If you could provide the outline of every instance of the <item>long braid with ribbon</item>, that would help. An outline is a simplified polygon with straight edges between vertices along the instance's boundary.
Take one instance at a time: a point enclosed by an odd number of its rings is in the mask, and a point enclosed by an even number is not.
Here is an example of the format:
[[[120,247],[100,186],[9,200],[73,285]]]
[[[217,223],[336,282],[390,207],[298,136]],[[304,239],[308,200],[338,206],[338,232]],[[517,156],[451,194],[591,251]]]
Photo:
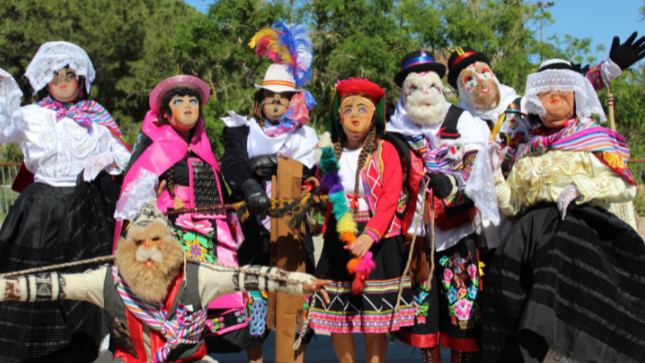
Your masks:
[[[332,205],[332,212],[337,221],[336,229],[342,242],[350,246],[357,239],[358,229],[351,210],[348,206],[347,199],[339,172],[340,166],[336,157],[335,148],[331,141],[331,137],[330,133],[326,132],[320,137],[319,146],[320,151],[318,164],[323,176],[321,184],[328,192],[329,200]],[[353,292],[355,295],[363,291],[368,275],[376,267],[371,252],[367,252],[365,256],[361,258],[356,257],[350,260],[347,265],[348,272],[355,275],[352,287]]]

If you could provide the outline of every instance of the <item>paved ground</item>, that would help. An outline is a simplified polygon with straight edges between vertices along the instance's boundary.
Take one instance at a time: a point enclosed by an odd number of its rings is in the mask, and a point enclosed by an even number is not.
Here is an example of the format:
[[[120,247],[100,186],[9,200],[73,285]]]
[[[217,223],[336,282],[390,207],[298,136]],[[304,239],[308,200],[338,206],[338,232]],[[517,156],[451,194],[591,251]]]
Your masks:
[[[317,341],[312,340],[306,353],[305,362],[328,363],[338,362],[332,347],[330,337],[322,335],[317,335]],[[420,350],[406,345],[398,341],[393,344],[388,345],[386,363],[423,363],[421,356]],[[214,354],[210,356],[222,363],[235,363],[248,362],[246,352],[234,354]],[[275,358],[275,341],[273,332],[263,345],[264,353],[264,363],[272,363]],[[357,345],[357,363],[365,362],[364,346],[364,342],[362,334],[354,334]],[[449,352],[442,352],[442,363],[450,363]]]

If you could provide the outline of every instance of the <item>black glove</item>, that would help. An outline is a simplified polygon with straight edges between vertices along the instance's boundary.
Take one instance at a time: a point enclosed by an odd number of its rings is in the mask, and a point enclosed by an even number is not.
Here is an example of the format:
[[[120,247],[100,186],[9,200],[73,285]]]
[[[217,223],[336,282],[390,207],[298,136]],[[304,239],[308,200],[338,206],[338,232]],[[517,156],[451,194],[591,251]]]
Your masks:
[[[621,44],[618,36],[614,36],[611,48],[609,58],[620,67],[623,71],[642,59],[645,58],[645,36],[641,37],[635,43],[634,40],[639,33],[635,32],[622,44]]]
[[[267,195],[266,192],[256,180],[251,178],[244,182],[241,187],[245,195],[245,199],[249,213],[254,216],[259,216],[261,220],[265,219],[270,205],[270,200]]]
[[[249,175],[253,177],[254,173],[261,177],[266,177],[274,174],[276,170],[278,162],[276,154],[268,154],[266,155],[258,155],[251,158],[249,160],[246,164],[246,168]]]
[[[431,179],[429,186],[433,191],[433,195],[438,198],[443,199],[449,196],[453,189],[453,185],[450,177],[444,174],[438,173],[429,174]]]

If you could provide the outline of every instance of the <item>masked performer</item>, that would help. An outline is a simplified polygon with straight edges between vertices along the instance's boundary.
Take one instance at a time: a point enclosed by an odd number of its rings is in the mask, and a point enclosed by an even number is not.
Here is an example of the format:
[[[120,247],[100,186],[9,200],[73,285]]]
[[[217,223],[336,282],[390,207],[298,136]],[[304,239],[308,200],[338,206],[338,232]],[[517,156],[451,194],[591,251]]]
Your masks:
[[[95,72],[90,59],[84,50],[73,44],[65,42],[50,42],[42,45],[29,65],[25,74],[39,98],[36,104],[20,107],[21,92],[13,78],[0,68],[0,143],[18,142],[24,153],[24,165],[34,176],[34,181],[27,186],[12,207],[0,231],[0,271],[5,272],[66,262],[109,254],[111,242],[107,242],[103,236],[113,233],[113,212],[119,190],[111,176],[120,174],[129,160],[130,148],[124,141],[115,121],[102,106],[88,98]],[[90,362],[96,358],[100,341],[101,312],[90,304],[75,302],[48,302],[40,304],[3,304],[0,308],[0,361],[63,361]],[[93,238],[92,244],[87,243],[87,238]]]
[[[406,261],[401,230],[402,221],[395,214],[401,196],[402,172],[396,149],[381,138],[385,130],[385,90],[366,79],[350,79],[337,83],[326,127],[331,134],[324,137],[319,144],[322,153],[319,163],[322,179],[321,186],[328,192],[331,205],[327,211],[323,250],[316,269],[316,276],[334,281],[329,285],[334,302],[326,308],[317,307],[312,314],[312,327],[331,332],[333,346],[340,362],[355,362],[356,348],[352,333],[364,333],[366,346],[366,362],[384,362],[387,346],[386,333],[411,325],[414,313],[409,278],[402,276]]]
[[[494,145],[479,153],[492,164],[499,208],[508,216],[519,218],[498,249],[490,267],[484,299],[484,324],[483,345],[484,362],[645,362],[645,319],[642,312],[645,307],[645,298],[642,293],[645,282],[645,247],[639,235],[625,223],[605,209],[609,203],[627,202],[635,198],[636,182],[626,166],[629,150],[624,139],[613,131],[601,127],[590,116],[595,115],[604,123],[605,116],[595,91],[580,71],[569,62],[555,59],[543,63],[537,72],[528,77],[526,89],[527,111],[539,117],[539,126],[533,130],[531,140],[518,147],[514,166],[507,180],[502,177]]]
[[[280,219],[266,217],[271,198],[294,198],[300,196],[302,182],[314,175],[314,152],[318,139],[315,131],[307,125],[309,118],[308,110],[316,104],[309,93],[301,88],[309,82],[313,53],[308,32],[305,26],[300,24],[286,25],[277,22],[273,27],[261,30],[254,36],[249,45],[255,48],[257,54],[272,59],[275,63],[268,68],[262,85],[257,85],[251,114],[249,118],[229,112],[230,116],[222,119],[227,126],[223,132],[225,151],[222,161],[224,177],[231,187],[234,201],[245,200],[252,216],[242,226],[246,239],[239,252],[240,264],[257,264],[275,266],[283,270],[314,273],[313,239],[306,228],[291,229]],[[260,361],[262,357],[262,344],[268,333],[268,329],[276,329],[276,361],[290,363],[294,360],[292,346],[307,303],[304,298],[277,293],[269,295],[268,301],[261,295],[252,295],[255,302],[252,314],[250,347],[247,352],[251,361]],[[311,331],[305,338],[299,351],[295,353],[297,362],[303,362],[306,346],[311,338]]]
[[[431,54],[422,50],[410,53],[403,59],[401,70],[395,77],[395,82],[404,89],[389,123],[387,136],[399,151],[407,180],[403,184],[409,208],[398,211],[404,220],[408,245],[417,234],[411,264],[411,271],[416,311],[415,325],[397,332],[397,339],[421,349],[425,362],[439,362],[439,343],[452,350],[452,362],[476,362],[481,315],[479,304],[481,288],[476,233],[473,222],[475,214],[473,204],[463,192],[477,151],[487,144],[489,131],[485,123],[462,109],[446,102],[441,79],[445,73],[445,66],[436,62]],[[423,205],[423,187],[429,179],[429,189]]]
[[[147,362],[161,363],[168,362],[214,362],[206,357],[207,351],[202,334],[208,320],[206,308],[211,301],[236,291],[279,291],[292,294],[310,294],[318,290],[322,297],[327,295],[320,289],[324,282],[302,273],[286,273],[275,268],[250,266],[241,270],[224,266],[205,265],[193,262],[185,263],[185,250],[174,237],[174,227],[157,208],[157,203],[153,200],[144,203],[125,235],[118,241],[114,266],[105,266],[79,274],[64,274],[56,272],[0,279],[0,301],[30,302],[39,305],[44,301],[69,300],[90,302],[104,310],[109,317],[111,334],[115,347],[114,362],[128,363]]]
[[[499,82],[492,69],[489,59],[485,54],[468,47],[462,47],[453,52],[448,61],[449,68],[448,81],[453,88],[458,90],[461,100],[458,106],[463,108],[486,121],[493,134],[494,141],[511,148],[503,166],[503,170],[506,176],[512,167],[512,155],[518,143],[527,141],[532,127],[526,116],[526,99],[517,94],[514,89]],[[589,80],[596,90],[602,90],[606,84],[617,77],[626,69],[645,57],[645,37],[635,40],[638,34],[634,32],[622,45],[618,37],[614,37],[608,59],[586,71],[585,77]],[[510,229],[511,223],[501,214],[499,226],[492,225],[484,216],[484,230],[485,244],[491,249],[496,248]],[[636,228],[632,209],[629,205],[626,219],[631,219],[631,224]],[[625,207],[616,206],[617,210]]]
[[[145,184],[140,182],[149,171],[159,178],[157,206],[162,212],[172,212],[169,216],[176,233],[177,240],[190,258],[220,263],[238,267],[237,247],[243,236],[239,231],[239,223],[233,213],[221,210],[194,211],[194,208],[222,207],[223,201],[220,170],[206,133],[202,112],[203,107],[208,101],[210,90],[202,80],[192,76],[178,75],[166,79],[153,89],[149,101],[151,110],[146,114],[139,139],[126,173],[122,192],[137,196],[133,191]],[[204,333],[209,351],[216,352],[240,351],[245,348],[245,332],[250,318],[247,307],[248,296],[240,291],[222,297],[210,303]],[[176,210],[188,209],[184,214]],[[132,218],[123,215],[124,221]],[[143,189],[139,195],[146,195]]]

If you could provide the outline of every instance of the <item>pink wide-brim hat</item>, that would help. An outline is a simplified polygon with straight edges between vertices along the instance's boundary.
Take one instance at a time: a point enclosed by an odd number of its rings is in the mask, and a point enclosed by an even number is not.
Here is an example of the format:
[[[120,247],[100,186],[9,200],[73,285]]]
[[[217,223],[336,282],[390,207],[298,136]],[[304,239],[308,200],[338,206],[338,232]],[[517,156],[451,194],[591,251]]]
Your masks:
[[[160,104],[164,97],[172,90],[178,88],[189,88],[195,90],[200,94],[202,101],[200,108],[203,108],[206,104],[210,96],[210,89],[206,83],[200,79],[196,77],[188,75],[176,75],[168,78],[159,83],[153,90],[150,95],[149,102],[150,109],[155,113],[159,113]]]

